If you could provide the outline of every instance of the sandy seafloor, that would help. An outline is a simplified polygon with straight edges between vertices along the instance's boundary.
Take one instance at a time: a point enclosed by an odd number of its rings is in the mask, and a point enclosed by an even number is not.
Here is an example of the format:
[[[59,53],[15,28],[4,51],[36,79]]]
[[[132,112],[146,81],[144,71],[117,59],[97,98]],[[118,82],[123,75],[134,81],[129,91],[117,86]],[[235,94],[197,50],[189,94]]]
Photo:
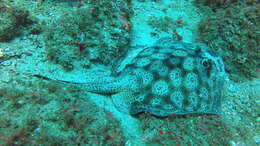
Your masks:
[[[103,66],[98,66],[91,69],[85,69],[75,67],[73,71],[69,72],[65,72],[60,66],[50,63],[46,58],[42,35],[29,35],[16,38],[8,43],[0,43],[0,47],[11,52],[21,57],[14,57],[1,63],[0,82],[0,145],[12,144],[13,145],[125,145],[129,146],[142,145],[219,145],[246,146],[260,145],[260,130],[259,126],[260,122],[259,110],[260,98],[260,79],[240,83],[236,83],[227,79],[225,86],[225,97],[222,108],[223,112],[220,116],[198,115],[179,116],[175,117],[159,118],[146,114],[142,114],[135,117],[121,113],[114,107],[109,97],[91,93],[87,93],[77,87],[71,85],[38,79],[31,76],[31,74],[41,74],[55,79],[59,79],[76,82],[83,82],[89,79],[97,78],[110,75],[109,67]],[[181,16],[186,23],[185,27],[177,29],[178,33],[182,35],[185,42],[193,42],[197,34],[197,26],[203,15],[188,1],[174,0],[166,0],[163,2],[147,2],[143,3],[135,1],[133,3],[135,16],[131,17],[134,37],[131,43],[134,49],[129,48],[130,52],[128,56],[122,63],[122,65],[132,59],[134,55],[142,49],[134,46],[152,46],[158,38],[171,35],[162,33],[156,38],[150,35],[152,28],[145,22],[150,18],[156,16],[167,15],[175,19]],[[64,2],[54,5],[50,5],[50,3],[43,3],[40,5],[34,1],[17,1],[18,4],[34,13],[31,13],[40,19],[52,19],[52,17],[58,17],[62,11],[71,9],[71,7]],[[169,4],[173,7],[167,10],[166,14],[161,12],[162,9],[167,9]]]

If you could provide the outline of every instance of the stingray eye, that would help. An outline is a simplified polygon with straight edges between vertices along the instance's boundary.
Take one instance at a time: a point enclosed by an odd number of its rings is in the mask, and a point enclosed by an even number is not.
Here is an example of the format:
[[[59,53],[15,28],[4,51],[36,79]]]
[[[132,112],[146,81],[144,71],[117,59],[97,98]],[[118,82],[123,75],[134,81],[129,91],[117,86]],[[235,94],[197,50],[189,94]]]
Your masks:
[[[205,68],[209,68],[211,65],[211,63],[209,59],[204,59],[202,60],[202,64]]]

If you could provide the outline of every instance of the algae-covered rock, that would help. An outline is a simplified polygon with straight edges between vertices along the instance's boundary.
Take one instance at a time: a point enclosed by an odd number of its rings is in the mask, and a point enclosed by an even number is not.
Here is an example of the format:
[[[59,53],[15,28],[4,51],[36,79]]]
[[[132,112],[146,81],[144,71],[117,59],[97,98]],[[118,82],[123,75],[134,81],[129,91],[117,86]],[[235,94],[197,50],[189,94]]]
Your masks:
[[[131,27],[129,20],[129,15],[131,15],[131,9],[130,2],[119,2],[115,0],[111,1],[105,0],[100,1],[90,1],[90,4],[76,10],[73,10],[65,14],[53,24],[48,28],[45,39],[45,45],[47,56],[49,60],[64,67],[65,70],[69,71],[73,69],[76,63],[80,61],[82,67],[89,67],[91,63],[96,62],[104,64],[108,64],[118,58],[123,56],[126,52],[127,47],[129,44],[130,38],[129,34]]]
[[[222,8],[227,7],[231,4],[239,1],[237,0],[195,0],[195,2],[194,0],[195,4],[200,5],[205,5],[210,7],[214,9]]]
[[[174,19],[168,16],[164,16],[166,17],[154,17],[150,19],[149,18],[148,24],[157,30],[157,31],[170,32],[170,30],[176,28],[177,24],[178,24],[177,21],[173,20]]]
[[[17,35],[19,35],[19,30],[21,27],[32,23],[32,21],[29,17],[29,12],[27,11],[22,10],[16,7],[0,2],[0,42],[3,41],[8,41],[15,37]]]
[[[210,15],[200,23],[199,29],[200,31],[200,40],[208,44],[212,49],[216,51],[223,56],[226,64],[226,69],[230,74],[231,79],[238,81],[242,81],[247,79],[251,79],[258,76],[258,70],[260,66],[260,35],[259,31],[260,25],[260,8],[259,10],[260,4],[258,3],[250,3],[249,2],[240,3],[235,4],[225,9],[219,9],[218,11],[210,13]]]

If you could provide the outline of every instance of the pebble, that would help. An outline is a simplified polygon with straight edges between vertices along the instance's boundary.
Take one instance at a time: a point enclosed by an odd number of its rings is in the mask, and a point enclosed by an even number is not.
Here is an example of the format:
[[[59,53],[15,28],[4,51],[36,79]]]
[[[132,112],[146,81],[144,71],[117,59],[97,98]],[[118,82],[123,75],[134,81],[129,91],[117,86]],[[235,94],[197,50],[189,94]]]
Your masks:
[[[0,57],[4,57],[5,54],[2,48],[0,48]]]
[[[231,84],[227,86],[227,88],[230,92],[234,92],[238,90],[237,86],[233,85],[235,84]]]
[[[22,100],[20,100],[16,103],[23,105],[25,102]]]
[[[0,75],[0,81],[5,82],[9,82],[11,78],[9,73],[7,72],[2,72]]]
[[[40,132],[42,130],[40,128],[36,128],[33,132]]]
[[[260,98],[258,98],[254,101],[258,104],[260,104]]]
[[[1,65],[5,66],[9,66],[13,63],[12,62],[11,60],[8,60],[1,62]]]
[[[260,122],[260,117],[257,117],[256,122]]]
[[[260,144],[260,136],[258,135],[254,137],[254,141],[258,144]]]

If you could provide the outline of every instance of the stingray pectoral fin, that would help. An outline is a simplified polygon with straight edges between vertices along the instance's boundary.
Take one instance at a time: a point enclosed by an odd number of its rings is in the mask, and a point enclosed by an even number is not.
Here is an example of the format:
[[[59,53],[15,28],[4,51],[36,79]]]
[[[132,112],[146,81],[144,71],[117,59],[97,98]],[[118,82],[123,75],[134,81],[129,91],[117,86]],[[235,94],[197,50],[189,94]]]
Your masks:
[[[111,96],[112,97],[112,101],[116,108],[121,112],[126,114],[130,114],[130,109],[132,102],[133,102],[136,95],[135,96],[134,92],[128,91],[124,91],[120,92]]]

